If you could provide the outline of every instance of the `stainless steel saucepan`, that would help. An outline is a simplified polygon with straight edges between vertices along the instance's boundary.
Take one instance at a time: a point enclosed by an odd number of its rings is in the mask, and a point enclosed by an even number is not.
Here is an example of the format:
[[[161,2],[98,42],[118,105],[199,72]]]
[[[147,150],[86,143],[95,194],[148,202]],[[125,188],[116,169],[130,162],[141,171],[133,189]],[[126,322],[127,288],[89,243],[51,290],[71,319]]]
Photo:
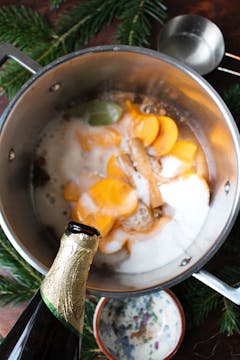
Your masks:
[[[1,225],[14,246],[27,261],[45,275],[55,256],[57,244],[52,243],[35,213],[30,190],[30,169],[35,148],[43,128],[74,100],[83,96],[94,97],[102,91],[113,90],[129,91],[153,96],[171,102],[196,134],[206,153],[210,176],[211,200],[209,214],[199,234],[186,251],[188,256],[177,258],[170,263],[156,270],[139,274],[125,274],[92,268],[88,282],[88,289],[94,293],[109,296],[126,296],[144,293],[172,286],[193,275],[236,303],[240,305],[240,289],[233,289],[202,269],[225,241],[235,221],[239,207],[240,189],[240,165],[239,134],[231,114],[221,98],[207,82],[195,72],[170,57],[148,49],[124,46],[104,46],[85,49],[65,56],[42,68],[10,44],[1,44],[0,49],[0,57],[2,62],[9,58],[13,58],[34,74],[21,89],[5,110],[1,118],[0,153],[0,167],[1,171],[0,182]]]

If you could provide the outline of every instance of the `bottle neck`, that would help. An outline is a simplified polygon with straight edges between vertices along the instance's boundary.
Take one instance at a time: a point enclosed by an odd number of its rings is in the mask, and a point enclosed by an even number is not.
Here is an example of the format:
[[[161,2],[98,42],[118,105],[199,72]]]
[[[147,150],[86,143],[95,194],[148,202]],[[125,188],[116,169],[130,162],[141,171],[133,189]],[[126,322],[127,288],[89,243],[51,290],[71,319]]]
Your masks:
[[[90,267],[91,264],[98,245],[98,234],[74,233],[67,230],[61,239],[60,248],[52,266],[42,284],[40,290],[43,300],[51,311],[59,320],[63,322],[76,333],[82,333],[84,317],[84,315],[86,284]]]

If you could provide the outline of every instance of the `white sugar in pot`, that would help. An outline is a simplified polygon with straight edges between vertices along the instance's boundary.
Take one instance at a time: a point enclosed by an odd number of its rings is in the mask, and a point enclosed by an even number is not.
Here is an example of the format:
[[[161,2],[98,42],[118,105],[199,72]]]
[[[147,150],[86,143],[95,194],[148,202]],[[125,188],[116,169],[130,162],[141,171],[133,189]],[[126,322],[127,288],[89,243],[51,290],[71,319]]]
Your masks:
[[[240,188],[239,179],[240,172],[239,167],[240,156],[238,131],[232,116],[221,98],[214,90],[200,75],[169,57],[157,52],[142,48],[123,46],[105,46],[90,48],[69,54],[42,68],[24,54],[9,44],[1,44],[0,55],[2,63],[9,57],[16,60],[33,73],[32,77],[21,89],[5,110],[1,118],[0,153],[0,164],[1,174],[0,179],[1,225],[15,248],[32,266],[44,274],[49,268],[57,251],[57,245],[50,240],[44,227],[35,215],[30,188],[30,169],[34,152],[39,136],[46,124],[73,101],[82,97],[94,97],[102,91],[113,90],[129,91],[169,99],[183,116],[199,138],[207,157],[211,194],[210,209],[206,220],[199,234],[187,250],[188,257],[180,257],[158,269],[140,274],[124,274],[92,268],[88,282],[88,288],[92,293],[110,296],[129,296],[173,286],[192,275],[200,279],[236,303],[240,304],[240,289],[232,289],[208,273],[202,268],[218,250],[226,239],[234,223],[238,212]]]

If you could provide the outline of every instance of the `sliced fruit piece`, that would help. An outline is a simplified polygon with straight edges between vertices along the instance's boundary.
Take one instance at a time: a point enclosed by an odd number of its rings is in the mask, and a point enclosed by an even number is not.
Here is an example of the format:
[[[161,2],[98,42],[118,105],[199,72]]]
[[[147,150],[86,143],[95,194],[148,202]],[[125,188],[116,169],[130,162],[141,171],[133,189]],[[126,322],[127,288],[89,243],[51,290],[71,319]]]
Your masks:
[[[80,195],[80,189],[78,185],[74,182],[72,181],[68,181],[64,186],[63,192],[63,196],[66,201],[77,201]]]
[[[127,176],[124,172],[119,164],[118,160],[116,155],[112,155],[109,159],[107,165],[107,176],[110,177],[116,178],[122,180],[127,180]]]
[[[104,237],[109,233],[113,226],[115,221],[115,219],[108,215],[106,215],[102,214],[98,212],[96,213],[91,213],[84,219],[84,223],[87,225],[94,227],[98,230],[99,230],[102,237]]]
[[[115,253],[119,251],[124,247],[127,242],[128,238],[126,233],[120,229],[114,229],[106,236],[100,239],[99,244],[99,251],[104,254],[111,254]]]
[[[152,144],[154,155],[161,156],[162,156],[168,153],[173,147],[177,139],[178,135],[178,128],[174,120],[171,118],[167,116],[160,116],[158,117],[160,124],[160,130],[158,135],[156,139]]]
[[[145,147],[149,146],[156,138],[159,132],[160,124],[160,123],[157,116],[153,114],[149,113],[151,114],[142,113],[138,107],[134,104],[127,100],[126,103],[127,108],[133,120],[133,129],[136,137],[137,137],[143,141]]]
[[[138,118],[134,121],[134,125],[133,125],[135,136],[142,140],[145,147],[148,147],[156,138],[159,132],[159,128],[160,128],[159,122],[157,116],[156,116],[152,114],[145,114],[140,117],[142,118]]]
[[[197,145],[191,141],[179,140],[180,141],[176,141],[174,145],[168,154],[171,155],[175,156],[182,160],[183,161],[188,162],[192,162],[196,154],[197,150]]]
[[[108,215],[112,216],[115,218],[120,216],[129,215],[133,213],[137,209],[138,199],[135,190],[128,184],[121,180],[112,178],[106,178],[101,180],[91,187],[88,192],[91,197],[98,207],[101,212]]]
[[[121,135],[116,129],[112,128],[105,128],[104,130],[88,133],[90,134],[82,133],[78,132],[77,135],[78,139],[83,150],[88,151],[92,150],[95,146],[105,147],[109,147],[115,145],[115,146],[119,146],[122,138]]]
[[[83,193],[78,199],[77,203],[71,205],[71,219],[78,222],[82,222],[87,225],[92,226],[98,229],[102,236],[106,236],[111,229],[115,221],[114,217],[104,214],[100,213],[90,197],[87,193]]]
[[[94,203],[88,193],[84,193],[79,197],[74,213],[76,214],[74,215],[78,222],[84,222],[84,221],[90,213],[93,213],[98,211],[98,209],[96,205]]]

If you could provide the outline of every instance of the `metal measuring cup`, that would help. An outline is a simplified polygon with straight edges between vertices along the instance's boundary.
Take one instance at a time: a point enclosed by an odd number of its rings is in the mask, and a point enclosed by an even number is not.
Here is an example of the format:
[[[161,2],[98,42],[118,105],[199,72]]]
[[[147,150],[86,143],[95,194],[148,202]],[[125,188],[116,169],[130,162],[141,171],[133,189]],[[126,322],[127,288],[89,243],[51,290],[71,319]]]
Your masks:
[[[220,70],[240,77],[240,72],[235,71],[222,67],[218,67],[224,55],[239,61],[240,57],[231,53],[225,52],[225,45],[223,35],[221,31],[215,23],[204,17],[197,15],[189,14],[191,15],[180,15],[173,18],[166,23],[160,32],[158,40],[158,50],[179,60],[192,68],[202,75],[209,73],[216,68]]]

